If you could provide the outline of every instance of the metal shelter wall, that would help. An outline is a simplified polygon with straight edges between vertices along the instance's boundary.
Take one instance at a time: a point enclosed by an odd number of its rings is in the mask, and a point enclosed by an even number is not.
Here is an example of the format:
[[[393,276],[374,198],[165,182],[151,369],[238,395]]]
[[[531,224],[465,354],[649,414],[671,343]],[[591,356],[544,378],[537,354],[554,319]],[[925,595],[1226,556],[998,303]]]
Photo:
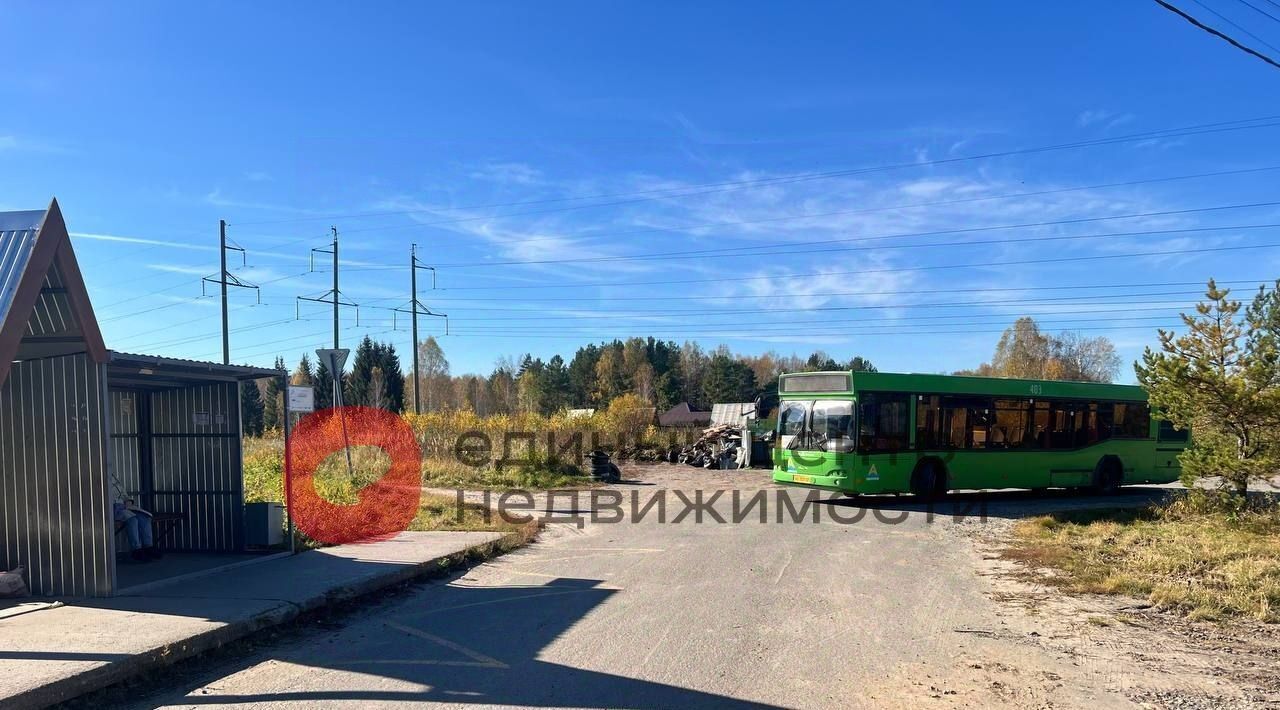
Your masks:
[[[115,567],[106,468],[106,445],[101,368],[83,353],[14,363],[0,391],[0,562],[6,570],[23,565],[33,594],[63,596],[105,596],[113,592]]]
[[[224,552],[241,551],[244,546],[243,515],[243,493],[238,382],[218,382],[205,385],[159,391],[119,390],[111,391],[113,460],[116,483],[127,494],[136,498],[141,506],[156,513],[177,513],[185,516],[170,535],[156,542],[161,548],[171,550]]]

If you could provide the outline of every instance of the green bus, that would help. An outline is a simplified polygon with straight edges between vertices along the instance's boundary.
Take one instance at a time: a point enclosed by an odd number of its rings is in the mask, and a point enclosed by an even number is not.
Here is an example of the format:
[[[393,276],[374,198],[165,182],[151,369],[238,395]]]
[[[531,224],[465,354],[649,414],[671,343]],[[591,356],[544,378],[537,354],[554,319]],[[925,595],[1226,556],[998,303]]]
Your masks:
[[[981,377],[867,372],[787,373],[780,378],[773,477],[776,482],[849,494],[909,493],[932,498],[954,489],[1045,488],[1087,488],[1108,494],[1123,484],[1166,483],[1179,479],[1178,454],[1187,446],[1189,434],[1151,416],[1145,391],[1139,386]]]

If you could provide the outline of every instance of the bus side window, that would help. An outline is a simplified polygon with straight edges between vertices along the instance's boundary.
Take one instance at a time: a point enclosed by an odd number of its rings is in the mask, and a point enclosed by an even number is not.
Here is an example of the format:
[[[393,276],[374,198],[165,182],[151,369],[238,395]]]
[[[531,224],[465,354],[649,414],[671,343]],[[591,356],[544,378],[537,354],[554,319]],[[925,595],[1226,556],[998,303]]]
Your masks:
[[[1109,439],[1113,434],[1113,424],[1116,404],[1109,402],[1098,403],[1097,418],[1098,439],[1101,441]]]
[[[1148,403],[1142,402],[1117,402],[1114,406],[1113,436],[1127,438],[1140,438],[1145,439],[1150,437],[1150,415]]]
[[[1029,448],[1040,449],[1051,449],[1050,435],[1051,421],[1051,411],[1048,401],[1035,401],[1033,407],[1031,421],[1031,433]]]
[[[928,449],[943,448],[938,435],[940,424],[940,398],[935,395],[920,395],[917,399],[917,422],[916,449]]]
[[[860,450],[873,452],[905,450],[909,444],[908,427],[909,401],[906,394],[870,392],[859,394],[859,414],[858,421]]]
[[[994,401],[995,413],[995,422],[991,434],[991,448],[1007,448],[1011,449],[1022,448],[1027,441],[1028,417],[1029,401],[1020,399],[999,399]]]
[[[1179,430],[1174,428],[1173,424],[1166,420],[1159,420],[1158,425],[1158,441],[1162,442],[1179,443],[1185,443],[1189,441],[1189,431],[1185,429]]]

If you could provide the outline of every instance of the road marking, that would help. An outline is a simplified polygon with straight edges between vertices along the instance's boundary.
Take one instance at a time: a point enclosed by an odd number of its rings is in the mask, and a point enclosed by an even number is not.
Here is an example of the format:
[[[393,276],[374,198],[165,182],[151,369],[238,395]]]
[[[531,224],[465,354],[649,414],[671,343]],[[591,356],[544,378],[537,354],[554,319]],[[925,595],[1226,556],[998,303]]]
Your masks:
[[[670,634],[672,628],[669,624],[664,630],[662,635],[657,642],[653,645],[640,664],[639,667],[644,668],[659,649],[665,647],[666,642]]]
[[[391,621],[383,621],[384,625],[390,628],[452,650],[473,660],[469,661],[451,661],[428,659],[417,660],[405,659],[371,660],[349,662],[345,665],[360,664],[422,665],[503,669],[509,669],[510,666],[496,659],[446,639],[406,625]]]
[[[552,579],[563,579],[565,575],[557,574],[549,574],[509,569],[496,568],[501,572],[511,575],[533,576],[538,577]],[[480,585],[476,588],[482,587],[487,588],[489,585]]]
[[[588,554],[549,558],[513,559],[505,564],[510,565],[522,565],[587,559],[613,555],[618,553],[649,554],[661,553],[666,551],[659,549],[645,549],[623,548],[611,549],[589,548]],[[589,551],[593,549],[599,551]]]
[[[794,556],[788,549],[787,554],[787,559],[785,563],[778,572],[774,580],[774,585],[779,584],[782,578],[791,565],[794,558]]]
[[[530,594],[467,604],[431,610],[424,613],[428,615],[477,607],[519,601],[527,599],[600,591],[619,592],[624,590],[616,587],[593,586],[589,588]],[[485,587],[499,589],[502,587]]]
[[[658,553],[665,552],[665,549],[657,548],[639,548],[617,547],[588,547],[586,548],[575,548],[580,551],[599,552],[615,551],[626,552],[651,553]]]

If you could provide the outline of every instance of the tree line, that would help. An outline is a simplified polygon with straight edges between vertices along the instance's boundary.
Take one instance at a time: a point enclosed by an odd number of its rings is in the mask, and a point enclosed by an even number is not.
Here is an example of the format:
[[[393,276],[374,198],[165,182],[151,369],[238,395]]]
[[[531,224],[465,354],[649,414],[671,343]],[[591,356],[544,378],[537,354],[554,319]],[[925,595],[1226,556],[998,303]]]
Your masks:
[[[419,344],[420,399],[423,412],[470,411],[482,416],[528,412],[546,414],[574,408],[604,408],[622,395],[634,395],[639,401],[661,411],[686,401],[694,410],[708,410],[716,402],[749,402],[764,393],[777,391],[778,377],[785,372],[850,369],[875,370],[873,364],[858,355],[842,361],[820,350],[805,357],[768,352],[758,355],[733,354],[725,345],[708,352],[695,342],[680,343],[640,337],[586,345],[566,361],[560,354],[546,360],[530,355],[500,358],[488,375],[475,374],[451,375],[449,362],[436,338],[429,337]],[[344,376],[344,401],[348,404],[378,407],[397,412],[412,411],[412,373],[405,375],[394,346],[365,338],[357,347],[350,371]],[[276,377],[260,388],[244,387],[242,397],[245,433],[254,434],[281,426],[285,383]],[[315,388],[317,409],[332,406],[332,376],[323,363],[316,364],[305,354],[290,375],[289,384]],[[277,358],[276,369],[285,370],[284,360]]]
[[[606,407],[619,396],[630,395],[661,411],[686,401],[695,410],[708,410],[716,402],[753,402],[759,395],[775,392],[781,373],[829,370],[876,371],[873,363],[856,354],[844,360],[819,349],[807,356],[785,355],[772,351],[757,355],[735,354],[726,345],[707,351],[697,343],[635,337],[585,345],[567,359],[557,354],[546,360],[530,355],[499,358],[490,374],[452,374],[449,360],[434,336],[419,343],[420,397],[423,412],[470,411],[482,416],[528,412],[547,415],[566,409]],[[1042,332],[1032,317],[1019,318],[1000,338],[991,361],[956,374],[1107,382],[1114,380],[1121,362],[1110,340],[1069,333],[1056,336]],[[393,345],[366,338],[358,345],[348,374],[344,378],[344,401],[349,404],[377,407],[397,412],[412,411],[412,367],[401,362]],[[245,386],[243,396],[245,431],[252,434],[281,426],[285,382],[271,379],[262,390]],[[315,388],[317,409],[332,406],[333,377],[325,366],[304,355],[291,373],[290,384]],[[277,358],[276,368],[285,370],[285,362]]]

